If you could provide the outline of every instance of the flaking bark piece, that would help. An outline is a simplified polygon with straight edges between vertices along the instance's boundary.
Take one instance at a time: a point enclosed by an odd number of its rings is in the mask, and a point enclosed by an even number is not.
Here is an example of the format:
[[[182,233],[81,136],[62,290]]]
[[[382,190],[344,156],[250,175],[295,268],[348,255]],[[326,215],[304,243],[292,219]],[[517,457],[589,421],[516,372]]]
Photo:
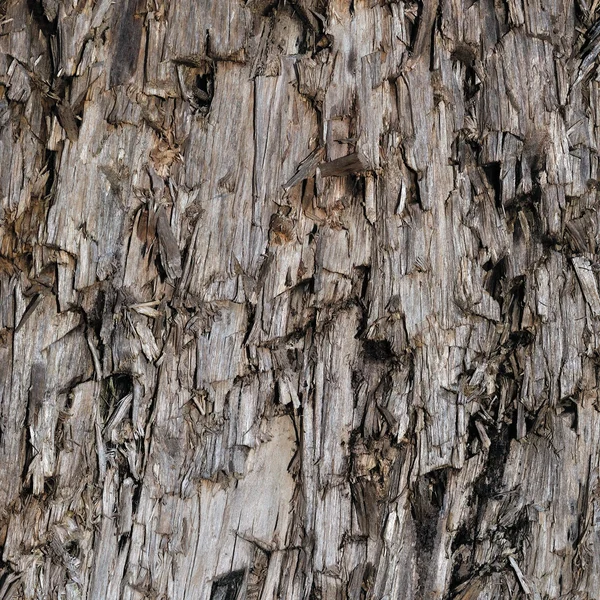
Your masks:
[[[56,108],[59,122],[65,131],[68,138],[71,142],[76,142],[79,134],[79,130],[73,109],[70,104],[64,101],[57,103]]]
[[[159,243],[161,263],[169,279],[173,280],[182,276],[181,257],[177,241],[172,231],[163,207],[159,207],[157,211],[157,232]]]
[[[321,159],[322,159],[325,151],[324,147],[319,147],[304,159],[297,168],[296,172],[283,186],[286,191],[288,190],[298,183],[314,175]]]
[[[341,177],[364,171],[369,170],[370,166],[366,157],[361,152],[356,152],[326,163],[322,163],[318,166],[322,177],[326,177],[330,176]]]

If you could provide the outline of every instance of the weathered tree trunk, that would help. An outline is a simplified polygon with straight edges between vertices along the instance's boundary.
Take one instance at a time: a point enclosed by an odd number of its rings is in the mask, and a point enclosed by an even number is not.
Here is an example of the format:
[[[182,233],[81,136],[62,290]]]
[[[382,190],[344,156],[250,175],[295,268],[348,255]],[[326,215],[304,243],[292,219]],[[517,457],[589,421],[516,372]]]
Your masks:
[[[595,69],[600,50],[599,3],[595,0],[422,0],[246,0],[5,0],[0,6],[0,598],[253,600],[600,598],[600,401],[597,381],[600,341],[598,170],[600,86]]]

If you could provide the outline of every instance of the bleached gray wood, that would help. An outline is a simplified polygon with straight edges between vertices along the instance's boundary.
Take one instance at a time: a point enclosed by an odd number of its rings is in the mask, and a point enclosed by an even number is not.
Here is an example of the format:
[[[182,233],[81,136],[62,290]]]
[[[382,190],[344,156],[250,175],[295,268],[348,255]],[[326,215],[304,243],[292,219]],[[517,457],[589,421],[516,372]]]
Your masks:
[[[600,8],[599,2],[456,0],[228,0],[210,1],[6,0],[0,4],[0,599],[328,599],[600,599],[600,400],[598,395],[600,234],[598,199]]]

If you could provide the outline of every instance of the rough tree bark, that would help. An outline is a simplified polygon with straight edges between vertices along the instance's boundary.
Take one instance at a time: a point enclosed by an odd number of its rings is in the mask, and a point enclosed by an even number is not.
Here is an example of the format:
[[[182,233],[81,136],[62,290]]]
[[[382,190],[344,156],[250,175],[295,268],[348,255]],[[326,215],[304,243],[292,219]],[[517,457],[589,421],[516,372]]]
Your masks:
[[[238,599],[599,599],[600,595],[600,400],[597,386],[600,336],[598,176],[600,15],[598,0],[422,0],[197,0],[4,0],[0,5],[0,598],[231,600]]]

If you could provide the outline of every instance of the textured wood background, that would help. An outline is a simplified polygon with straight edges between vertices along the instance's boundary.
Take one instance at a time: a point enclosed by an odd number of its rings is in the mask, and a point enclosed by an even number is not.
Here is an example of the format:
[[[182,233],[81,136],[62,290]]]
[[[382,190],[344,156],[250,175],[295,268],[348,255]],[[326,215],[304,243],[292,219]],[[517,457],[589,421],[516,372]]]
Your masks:
[[[0,599],[288,600],[510,599],[600,599],[600,401],[597,381],[600,335],[598,186],[600,9],[598,0],[447,0],[415,2],[372,0],[117,0],[2,0],[0,15]]]

